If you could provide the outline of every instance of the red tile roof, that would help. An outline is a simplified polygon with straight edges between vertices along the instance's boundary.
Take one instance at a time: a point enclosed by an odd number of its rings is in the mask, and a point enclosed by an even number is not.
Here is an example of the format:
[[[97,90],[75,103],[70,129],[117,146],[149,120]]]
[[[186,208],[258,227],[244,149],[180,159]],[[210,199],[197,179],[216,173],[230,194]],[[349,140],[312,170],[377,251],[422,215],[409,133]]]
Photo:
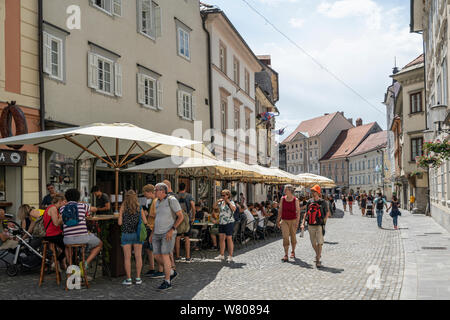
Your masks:
[[[299,125],[287,138],[283,140],[282,144],[289,142],[293,139],[298,132],[307,132],[309,137],[317,136],[325,129],[334,117],[339,112],[335,112],[327,115],[325,115],[308,120],[302,121]]]
[[[357,148],[371,130],[374,129],[374,126],[380,128],[376,122],[373,122],[368,124],[348,129],[341,131],[341,132],[331,147],[328,151],[320,161],[327,160],[331,160],[348,156],[350,154]]]
[[[383,131],[375,133],[369,135],[350,155],[351,156],[362,154],[376,149],[386,147],[387,143],[387,131]]]
[[[409,63],[404,67],[403,66],[402,70],[414,65],[419,64],[424,62],[424,54],[421,54],[421,55]]]

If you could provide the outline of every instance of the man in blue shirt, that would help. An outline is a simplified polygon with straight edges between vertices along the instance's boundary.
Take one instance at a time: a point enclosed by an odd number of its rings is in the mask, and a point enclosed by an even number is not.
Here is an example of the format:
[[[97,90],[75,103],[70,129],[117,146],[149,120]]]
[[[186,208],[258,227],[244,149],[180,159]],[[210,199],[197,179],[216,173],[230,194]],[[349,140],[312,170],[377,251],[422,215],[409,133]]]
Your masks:
[[[377,223],[379,228],[381,229],[382,228],[382,224],[383,208],[383,204],[385,207],[387,211],[387,207],[388,208],[386,200],[382,197],[381,192],[380,194],[378,191],[377,196],[374,201],[374,203],[376,207]]]

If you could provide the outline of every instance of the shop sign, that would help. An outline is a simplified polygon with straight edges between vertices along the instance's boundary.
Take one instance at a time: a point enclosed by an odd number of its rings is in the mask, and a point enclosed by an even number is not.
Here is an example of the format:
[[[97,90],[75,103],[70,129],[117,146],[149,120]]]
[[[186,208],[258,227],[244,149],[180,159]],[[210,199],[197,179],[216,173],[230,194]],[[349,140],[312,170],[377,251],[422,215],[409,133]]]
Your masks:
[[[26,155],[27,153],[23,151],[19,151],[5,150],[0,149],[0,165],[11,166],[25,166],[26,164]]]

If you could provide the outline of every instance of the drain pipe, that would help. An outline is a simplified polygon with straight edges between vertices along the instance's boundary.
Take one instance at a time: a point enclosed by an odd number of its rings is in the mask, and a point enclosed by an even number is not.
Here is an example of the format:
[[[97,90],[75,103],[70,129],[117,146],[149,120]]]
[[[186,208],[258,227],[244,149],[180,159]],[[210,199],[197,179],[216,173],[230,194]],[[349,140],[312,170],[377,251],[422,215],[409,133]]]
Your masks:
[[[206,27],[206,22],[207,16],[206,14],[202,14],[202,16],[203,28],[207,35],[208,57],[207,61],[208,65],[208,74],[209,90],[208,88],[209,94],[209,100],[210,118],[211,140],[211,144],[212,148],[214,148],[210,151],[215,155],[215,149],[213,144],[215,140],[215,137],[213,133],[214,131],[213,107],[212,81],[211,55],[211,37],[209,32]]]
[[[43,65],[43,0],[38,0],[38,27],[39,51],[38,57],[39,61],[39,85],[40,115],[40,130],[43,131],[45,130],[45,109],[44,88]],[[42,185],[43,168],[45,160],[43,162],[44,150],[41,148],[39,148],[38,164],[39,168],[38,170],[39,174],[39,199],[42,199],[43,194]]]

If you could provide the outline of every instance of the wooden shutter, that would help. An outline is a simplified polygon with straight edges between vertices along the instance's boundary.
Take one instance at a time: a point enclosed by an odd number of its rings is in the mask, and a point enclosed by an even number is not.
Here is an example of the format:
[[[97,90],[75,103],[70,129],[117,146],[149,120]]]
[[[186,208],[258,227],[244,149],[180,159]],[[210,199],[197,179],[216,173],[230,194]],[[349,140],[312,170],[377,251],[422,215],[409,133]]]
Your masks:
[[[183,96],[182,91],[178,90],[177,89],[178,102],[177,100],[178,108],[178,115],[181,117],[183,117]]]
[[[142,32],[142,0],[137,0],[137,30],[138,32]]]
[[[164,109],[163,108],[163,86],[161,82],[161,81],[158,80],[157,83],[157,108],[160,110]]]
[[[145,80],[143,75],[138,73],[137,76],[137,85],[138,99],[138,103],[143,104],[145,104]]]
[[[191,118],[194,122],[196,119],[196,99],[194,93],[192,93],[191,98]]]
[[[114,82],[115,90],[115,95],[121,97],[122,95],[122,68],[120,64],[116,63],[114,64],[115,80],[115,84]]]
[[[49,34],[45,32],[43,32],[43,62],[44,72],[48,74],[51,74],[51,38]]]
[[[98,89],[98,58],[94,53],[90,52],[88,52],[88,86],[91,88]]]
[[[161,7],[157,5],[154,8],[154,12],[155,30],[155,37],[161,37],[162,35],[162,22]]]
[[[115,15],[121,17],[122,15],[122,0],[113,0],[112,7],[113,5],[112,11],[113,15]]]

